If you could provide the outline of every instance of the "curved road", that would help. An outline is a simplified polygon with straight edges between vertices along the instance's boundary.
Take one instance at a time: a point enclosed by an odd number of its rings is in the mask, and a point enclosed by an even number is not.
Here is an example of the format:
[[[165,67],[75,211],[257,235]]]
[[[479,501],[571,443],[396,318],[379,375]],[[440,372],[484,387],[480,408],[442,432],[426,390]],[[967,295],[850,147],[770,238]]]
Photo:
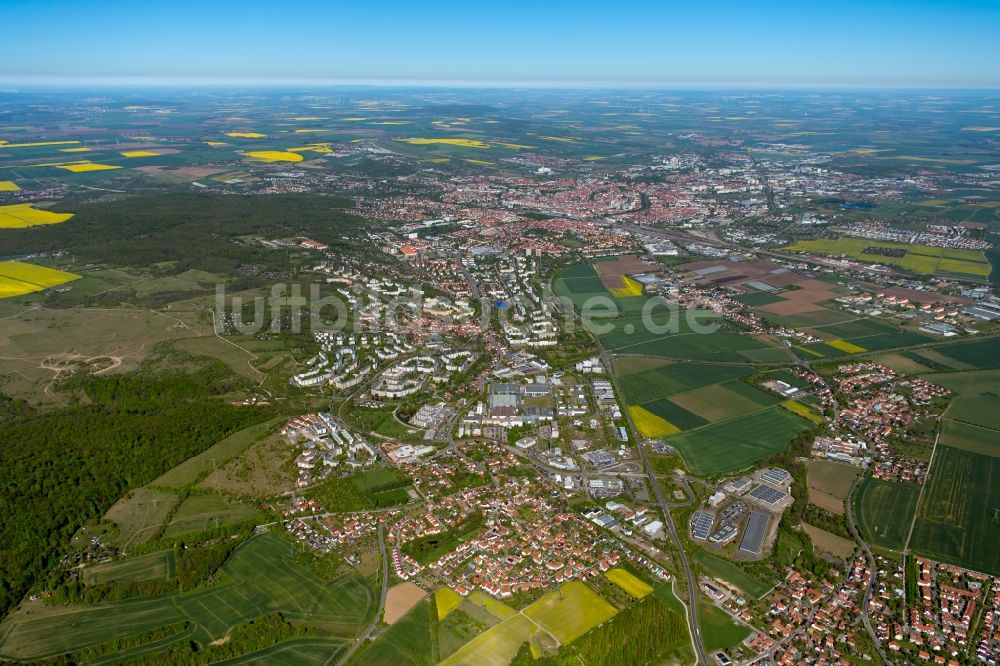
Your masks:
[[[854,481],[845,501],[847,524],[854,540],[861,545],[870,573],[862,603],[861,614],[863,623],[880,656],[882,663],[888,665],[890,661],[882,643],[873,629],[868,611],[869,605],[877,578],[877,569],[873,555],[868,545],[863,539],[855,523],[853,511],[853,496],[863,477],[859,477]]]
[[[384,525],[380,523],[377,529],[378,540],[381,554],[382,564],[381,590],[378,608],[370,624],[362,634],[355,638],[346,652],[337,661],[337,666],[342,666],[348,662],[357,650],[371,635],[378,625],[383,613],[387,596],[389,576],[389,560],[384,537]]]

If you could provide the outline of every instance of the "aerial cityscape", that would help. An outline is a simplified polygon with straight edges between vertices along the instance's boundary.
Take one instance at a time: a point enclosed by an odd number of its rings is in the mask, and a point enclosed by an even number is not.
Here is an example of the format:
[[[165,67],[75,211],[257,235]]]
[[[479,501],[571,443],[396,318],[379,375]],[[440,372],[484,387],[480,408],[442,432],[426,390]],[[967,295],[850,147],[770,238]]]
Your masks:
[[[59,664],[319,664],[333,666],[1000,665],[1000,91],[999,12],[983,4],[843,5],[775,19],[772,31],[827,20],[810,53],[800,37],[740,58],[743,41],[687,65],[673,61],[680,44],[723,41],[765,21],[741,7],[641,9],[676,26],[677,42],[645,48],[618,31],[626,17],[605,7],[569,20],[544,54],[523,51],[540,26],[505,40],[483,7],[441,25],[490,26],[426,49],[401,24],[431,35],[436,18],[460,6],[287,8],[295,17],[223,19],[237,6],[179,3],[175,11],[86,2],[124,42],[114,58],[78,40],[79,54],[25,52],[33,23],[51,19],[55,39],[70,35],[84,10],[48,2],[11,2],[0,99],[0,662]],[[359,22],[358,32],[293,54],[289,31],[316,30],[324,19]],[[844,59],[828,52],[847,14],[884,30],[884,44],[843,35]],[[515,6],[508,10],[558,31],[556,14],[587,8]],[[942,41],[919,49],[910,41],[935,24]],[[580,44],[603,29],[614,35],[589,50]],[[167,40],[196,15],[205,27]],[[246,42],[270,31],[276,40],[258,49]]]

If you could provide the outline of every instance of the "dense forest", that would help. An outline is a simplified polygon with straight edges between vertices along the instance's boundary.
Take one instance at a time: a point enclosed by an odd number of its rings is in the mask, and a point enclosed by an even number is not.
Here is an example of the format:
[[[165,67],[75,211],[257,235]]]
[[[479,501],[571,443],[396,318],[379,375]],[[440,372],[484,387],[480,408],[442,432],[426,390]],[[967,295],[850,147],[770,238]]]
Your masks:
[[[40,581],[65,550],[69,539],[82,525],[100,518],[128,489],[147,484],[167,470],[237,431],[275,416],[271,409],[239,408],[214,398],[238,388],[242,383],[224,364],[212,358],[178,356],[148,360],[137,372],[107,377],[80,376],[69,380],[64,388],[79,397],[79,404],[55,410],[34,411],[8,401],[0,413],[3,436],[0,448],[0,573],[0,615],[6,614],[34,584]]]
[[[162,262],[174,262],[172,270],[179,272],[190,269],[233,275],[253,271],[287,271],[290,261],[289,252],[278,251],[253,242],[239,242],[240,238],[257,235],[267,238],[306,236],[325,243],[335,250],[355,248],[359,231],[370,223],[350,213],[353,203],[347,199],[314,195],[283,195],[256,197],[193,193],[167,193],[140,196],[67,208],[76,214],[71,223],[9,230],[0,238],[0,256],[16,256],[39,252],[70,251],[78,261],[142,268]]]

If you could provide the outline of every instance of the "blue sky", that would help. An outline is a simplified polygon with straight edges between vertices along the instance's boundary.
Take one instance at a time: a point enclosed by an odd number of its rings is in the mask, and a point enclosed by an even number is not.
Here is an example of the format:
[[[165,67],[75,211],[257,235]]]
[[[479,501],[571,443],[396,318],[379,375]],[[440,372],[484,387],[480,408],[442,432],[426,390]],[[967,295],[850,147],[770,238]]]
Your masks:
[[[566,2],[559,0],[460,2],[293,1],[163,0],[104,1],[0,0],[0,83],[309,82],[373,82],[402,83],[622,85],[857,87],[1000,87],[1000,0],[939,2],[829,1],[767,2]]]

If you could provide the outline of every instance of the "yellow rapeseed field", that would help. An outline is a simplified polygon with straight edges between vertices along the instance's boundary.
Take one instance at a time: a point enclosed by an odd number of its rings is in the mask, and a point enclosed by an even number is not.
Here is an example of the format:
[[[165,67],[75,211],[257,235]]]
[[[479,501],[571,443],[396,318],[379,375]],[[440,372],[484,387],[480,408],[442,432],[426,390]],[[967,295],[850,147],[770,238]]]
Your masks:
[[[672,435],[681,432],[681,429],[675,426],[666,420],[652,413],[640,406],[629,406],[628,411],[636,427],[643,436],[649,438],[657,438]]]
[[[80,142],[76,140],[56,141],[35,142],[15,143],[10,143],[0,139],[0,148],[6,149],[13,148],[50,146],[59,145],[70,145],[79,144]]]
[[[12,181],[0,181],[0,192],[12,192],[19,191],[20,187]]]
[[[204,143],[209,146],[212,147],[220,147],[224,146],[229,145],[229,144],[225,142],[215,141],[205,141]]]
[[[450,588],[446,587],[442,587],[435,591],[434,596],[439,620],[443,620],[462,603],[463,599],[459,594]]]
[[[71,153],[77,153],[92,152],[92,148],[82,146],[80,147],[59,149],[60,152]]]
[[[32,204],[13,204],[15,205],[0,206],[0,228],[24,228],[38,225],[63,223],[73,217],[73,213],[58,213],[32,208]]]
[[[252,151],[243,154],[249,157],[267,162],[299,162],[303,160],[303,157],[297,153],[284,151]]]
[[[81,276],[71,273],[49,268],[16,261],[0,262],[0,298],[7,298],[35,292],[81,278]]]
[[[229,132],[225,134],[230,137],[239,138],[264,138],[267,136],[265,134],[256,132]]]
[[[604,573],[606,578],[624,590],[634,598],[640,599],[648,595],[653,591],[652,587],[623,568],[614,568]]]
[[[490,148],[490,145],[479,140],[474,139],[452,138],[412,138],[402,138],[398,141],[414,145],[429,145],[440,144],[483,149]]]
[[[120,169],[120,166],[91,163],[85,163],[58,165],[58,168],[76,173],[109,170]]]
[[[619,288],[613,288],[609,289],[612,295],[618,298],[622,298],[638,296],[642,295],[643,291],[643,287],[641,283],[633,279],[626,275],[622,275],[621,278],[623,282],[624,286]]]
[[[782,407],[817,424],[822,424],[824,421],[823,417],[815,412],[809,407],[806,405],[794,400],[790,400],[780,403]]]
[[[43,266],[17,261],[5,261],[0,263],[0,276],[15,279],[42,287],[51,287],[74,280],[79,279],[80,275]]]
[[[159,153],[154,152],[150,151],[140,150],[135,150],[133,151],[125,151],[121,152],[121,155],[128,158],[145,157],[159,156]]]
[[[323,154],[333,152],[332,146],[328,143],[315,143],[304,146],[286,149],[290,152],[298,153],[301,152],[313,152]]]
[[[851,354],[867,351],[864,347],[859,346],[841,339],[826,340],[824,343],[843,352]]]

